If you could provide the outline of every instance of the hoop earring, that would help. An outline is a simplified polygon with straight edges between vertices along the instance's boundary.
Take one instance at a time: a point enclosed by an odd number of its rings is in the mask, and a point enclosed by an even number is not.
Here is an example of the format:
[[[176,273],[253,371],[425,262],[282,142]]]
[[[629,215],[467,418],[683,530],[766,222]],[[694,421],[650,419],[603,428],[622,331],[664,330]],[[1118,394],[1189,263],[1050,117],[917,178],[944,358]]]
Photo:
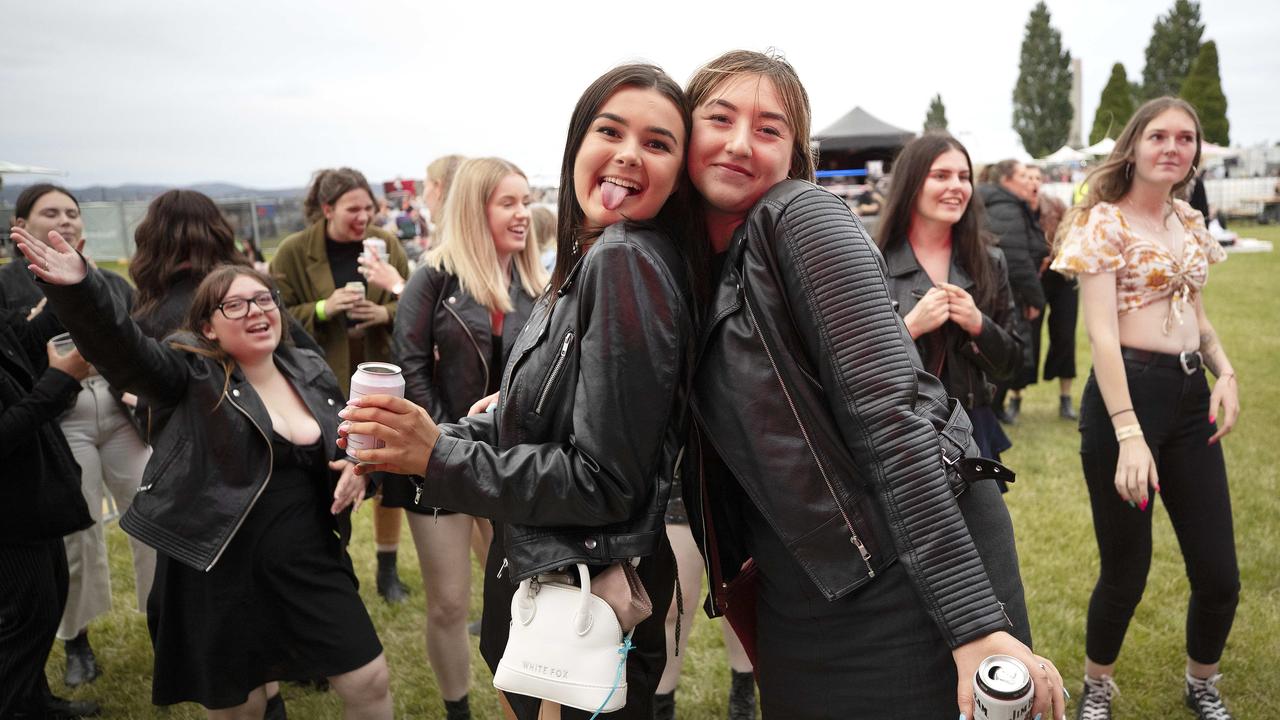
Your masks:
[[[1133,167],[1132,163],[1125,163],[1125,174],[1126,180],[1132,180],[1132,173]]]

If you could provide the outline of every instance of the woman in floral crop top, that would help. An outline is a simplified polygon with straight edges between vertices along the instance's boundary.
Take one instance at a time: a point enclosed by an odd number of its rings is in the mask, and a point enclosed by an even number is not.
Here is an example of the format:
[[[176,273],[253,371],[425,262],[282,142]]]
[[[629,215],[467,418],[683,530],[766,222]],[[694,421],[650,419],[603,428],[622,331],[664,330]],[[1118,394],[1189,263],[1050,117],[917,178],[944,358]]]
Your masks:
[[[1127,626],[1143,593],[1152,550],[1149,490],[1154,490],[1163,501],[1183,552],[1191,587],[1187,626],[1186,704],[1201,718],[1230,718],[1218,692],[1219,664],[1238,601],[1239,581],[1224,457],[1219,440],[1233,428],[1240,410],[1235,372],[1206,314],[1201,295],[1210,264],[1225,260],[1225,253],[1207,231],[1202,216],[1174,195],[1193,178],[1200,158],[1201,128],[1194,109],[1182,100],[1166,97],[1143,104],[1126,126],[1108,160],[1087,178],[1088,197],[1060,224],[1054,270],[1080,279],[1081,300],[1095,364],[1083,394],[1080,414],[1081,454],[1099,546],[1101,571],[1087,615],[1085,680],[1079,717],[1101,720],[1111,717],[1112,676]],[[1217,377],[1211,392],[1204,369]]]

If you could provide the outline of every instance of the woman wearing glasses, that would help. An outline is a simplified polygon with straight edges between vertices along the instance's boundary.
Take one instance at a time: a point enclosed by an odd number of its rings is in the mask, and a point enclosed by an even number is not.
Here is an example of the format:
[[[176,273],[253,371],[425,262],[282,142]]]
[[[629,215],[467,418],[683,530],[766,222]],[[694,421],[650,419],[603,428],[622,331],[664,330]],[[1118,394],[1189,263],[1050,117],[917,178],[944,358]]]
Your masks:
[[[192,701],[206,706],[210,718],[263,717],[268,681],[326,677],[344,702],[348,718],[390,718],[392,713],[386,662],[339,539],[338,515],[364,494],[364,483],[348,461],[331,457],[343,395],[321,356],[292,346],[268,277],[246,266],[216,268],[197,288],[184,328],[163,344],[147,337],[111,298],[100,272],[89,268],[58,234],[50,233],[50,244],[37,243],[22,229],[12,234],[46,288],[50,308],[62,317],[81,351],[114,385],[143,397],[152,409],[153,455],[122,528],[160,551],[147,616],[155,654],[153,702],[163,705]]]

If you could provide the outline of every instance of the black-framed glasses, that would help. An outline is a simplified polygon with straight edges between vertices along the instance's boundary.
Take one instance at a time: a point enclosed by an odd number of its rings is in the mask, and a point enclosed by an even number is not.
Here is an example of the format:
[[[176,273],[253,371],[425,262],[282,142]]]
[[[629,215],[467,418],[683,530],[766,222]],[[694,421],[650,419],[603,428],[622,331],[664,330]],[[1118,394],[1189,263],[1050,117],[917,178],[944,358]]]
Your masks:
[[[254,304],[264,312],[268,312],[279,307],[279,298],[275,292],[264,291],[257,293],[250,298],[237,297],[226,300],[215,307],[229,320],[241,319],[249,314],[250,303]]]

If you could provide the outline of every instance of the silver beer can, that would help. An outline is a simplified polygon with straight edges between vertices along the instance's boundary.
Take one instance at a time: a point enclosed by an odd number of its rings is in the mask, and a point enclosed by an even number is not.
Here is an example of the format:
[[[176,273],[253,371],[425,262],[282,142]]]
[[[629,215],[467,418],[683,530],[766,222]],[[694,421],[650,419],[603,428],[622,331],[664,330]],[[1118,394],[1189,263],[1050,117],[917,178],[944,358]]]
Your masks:
[[[974,720],[1030,720],[1034,695],[1034,685],[1028,669],[1022,662],[1008,655],[995,655],[987,658],[980,663],[973,680],[974,692]]]
[[[351,378],[349,399],[354,399],[368,395],[384,394],[404,398],[405,381],[400,367],[390,363],[380,362],[359,363],[357,370]],[[381,442],[370,436],[359,434],[348,434],[347,439],[347,458],[359,462],[353,453],[358,450],[375,449],[382,446]]]

